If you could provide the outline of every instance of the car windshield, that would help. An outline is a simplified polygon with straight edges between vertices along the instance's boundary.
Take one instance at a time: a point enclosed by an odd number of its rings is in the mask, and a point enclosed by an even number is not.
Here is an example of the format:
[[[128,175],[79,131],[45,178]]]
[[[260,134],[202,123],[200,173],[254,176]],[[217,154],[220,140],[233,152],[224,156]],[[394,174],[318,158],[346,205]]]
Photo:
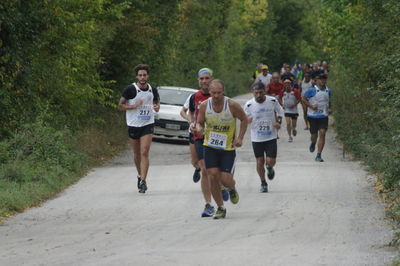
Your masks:
[[[172,105],[183,106],[188,97],[194,92],[190,91],[178,90],[162,88],[163,87],[159,88],[160,102],[162,104],[167,104]]]

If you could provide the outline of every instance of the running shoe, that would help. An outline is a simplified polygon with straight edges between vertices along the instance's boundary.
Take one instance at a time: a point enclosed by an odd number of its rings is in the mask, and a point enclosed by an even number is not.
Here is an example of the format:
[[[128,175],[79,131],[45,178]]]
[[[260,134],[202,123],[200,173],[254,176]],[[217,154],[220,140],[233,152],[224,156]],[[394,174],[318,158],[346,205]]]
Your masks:
[[[137,176],[137,188],[140,189],[140,187],[141,177],[139,176]]]
[[[315,159],[315,161],[320,162],[324,162],[324,161],[321,156],[322,155],[317,155]]]
[[[316,143],[311,143],[309,147],[309,150],[312,154],[315,150]]]
[[[222,191],[222,195],[223,201],[228,201],[229,199],[229,193],[228,189],[224,188],[222,188],[221,191]]]
[[[288,142],[293,142],[293,139],[290,135],[289,138]]]
[[[263,193],[269,192],[268,191],[268,185],[266,182],[265,184],[261,184],[260,192]]]
[[[221,206],[220,208],[219,206],[214,216],[214,219],[221,219],[225,218],[226,214],[226,208],[225,208]]]
[[[212,206],[208,203],[205,206],[204,211],[203,211],[201,216],[204,217],[212,217],[214,215],[215,211],[214,207]]]
[[[237,189],[231,189],[230,191],[229,189],[229,194],[231,203],[233,204],[237,204],[239,201],[239,195],[237,191],[235,190]]]
[[[139,193],[145,193],[148,188],[147,187],[146,181],[142,180],[140,183]]]
[[[294,128],[292,134],[293,132],[293,136],[296,136],[297,134],[297,130],[295,129]]]
[[[197,183],[200,179],[201,178],[200,173],[200,168],[196,168],[193,175],[193,179],[194,183]]]
[[[275,175],[275,172],[273,168],[272,167],[268,168],[270,167],[267,167],[267,176],[269,180],[273,180]]]

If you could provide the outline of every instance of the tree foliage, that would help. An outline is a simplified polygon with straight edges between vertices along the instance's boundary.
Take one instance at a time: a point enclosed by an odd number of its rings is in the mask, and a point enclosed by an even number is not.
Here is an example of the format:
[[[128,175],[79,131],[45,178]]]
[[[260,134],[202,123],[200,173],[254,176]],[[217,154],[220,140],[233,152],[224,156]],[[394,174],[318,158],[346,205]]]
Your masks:
[[[326,52],[330,56],[333,67],[332,79],[335,89],[335,105],[338,133],[345,146],[361,159],[374,171],[383,174],[381,179],[386,189],[392,191],[393,198],[397,200],[397,206],[394,210],[394,214],[400,221],[400,204],[399,200],[400,182],[400,73],[397,68],[400,62],[400,30],[400,20],[397,14],[400,10],[400,2],[392,0],[373,1],[369,0],[349,1],[322,1],[322,7],[319,11],[321,16],[318,20],[318,37],[324,41],[324,48]]]
[[[52,124],[56,127],[68,126],[74,131],[102,118],[96,115],[102,109],[113,106],[122,88],[133,80],[133,67],[141,62],[151,64],[151,81],[160,85],[175,85],[197,87],[196,73],[199,68],[206,66],[213,68],[216,75],[226,81],[229,95],[236,94],[249,85],[249,79],[256,63],[262,61],[276,68],[284,61],[292,61],[299,56],[296,43],[305,35],[301,25],[307,5],[291,1],[286,3],[276,0],[227,0],[221,1],[201,0],[146,1],[132,0],[96,0],[92,1],[76,0],[34,0],[30,1],[8,0],[0,3],[0,84],[2,88],[0,92],[1,136],[8,136],[22,125],[33,120],[45,110],[52,113]]]
[[[81,117],[92,117],[88,112],[91,106],[98,104],[106,106],[111,92],[107,87],[107,83],[99,78],[98,66],[101,62],[101,52],[105,42],[111,37],[112,25],[121,15],[124,5],[115,5],[103,0],[89,1],[81,1],[77,0],[69,1],[58,0],[54,1],[28,1],[10,0],[0,3],[0,49],[1,53],[0,62],[1,109],[0,107],[2,135],[6,135],[24,123],[31,121],[45,109],[53,113],[54,124],[60,124],[79,125],[86,122]]]
[[[38,125],[45,130],[34,131],[47,141],[42,143],[53,151],[51,142],[63,146],[60,136],[67,138],[95,124],[106,122],[114,108],[122,89],[134,80],[133,67],[141,62],[151,65],[150,80],[152,84],[197,87],[196,74],[200,67],[214,68],[215,76],[225,80],[228,96],[238,94],[250,85],[250,78],[257,62],[267,63],[272,71],[278,70],[282,63],[293,63],[296,59],[309,63],[317,59],[329,60],[331,65],[330,86],[334,88],[334,103],[338,134],[347,147],[366,162],[375,171],[383,173],[386,188],[398,191],[400,179],[400,72],[398,68],[400,61],[400,3],[396,0],[342,0],[338,1],[318,0],[223,0],[219,1],[205,0],[145,0],[30,0],[5,0],[0,2],[0,122],[0,149],[29,134],[28,125]],[[39,152],[34,160],[22,162],[27,168],[36,161],[46,162],[46,156],[56,161],[66,155],[54,152],[50,157]],[[0,153],[0,161],[12,171],[15,154]]]

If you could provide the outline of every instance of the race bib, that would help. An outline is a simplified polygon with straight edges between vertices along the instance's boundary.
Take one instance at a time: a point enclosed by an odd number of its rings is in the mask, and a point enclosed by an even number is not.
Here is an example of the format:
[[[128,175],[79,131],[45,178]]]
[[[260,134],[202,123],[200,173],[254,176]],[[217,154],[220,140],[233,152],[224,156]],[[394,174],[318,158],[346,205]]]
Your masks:
[[[221,149],[225,149],[226,148],[227,136],[226,134],[223,134],[215,132],[210,132],[210,134],[208,140],[208,145],[213,147]]]
[[[315,110],[316,115],[317,114],[324,114],[325,112],[326,105],[322,103],[323,104],[319,103],[317,104],[318,108],[319,109]]]
[[[259,121],[261,122],[256,125],[257,129],[257,135],[262,136],[270,136],[272,133],[272,129],[271,122],[269,121]]]
[[[138,111],[138,119],[145,121],[146,121],[150,120],[151,116],[151,109],[152,107],[148,105],[144,105],[140,106],[140,107]]]

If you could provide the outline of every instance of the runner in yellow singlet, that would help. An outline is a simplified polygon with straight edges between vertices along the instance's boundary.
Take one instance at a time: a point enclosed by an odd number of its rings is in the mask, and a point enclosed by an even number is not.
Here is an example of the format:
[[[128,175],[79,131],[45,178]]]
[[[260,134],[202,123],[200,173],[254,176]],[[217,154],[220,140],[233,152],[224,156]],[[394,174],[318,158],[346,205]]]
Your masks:
[[[233,204],[237,204],[239,200],[239,196],[235,188],[235,181],[233,177],[235,167],[236,147],[241,147],[248,123],[247,117],[242,108],[238,103],[229,98],[224,96],[225,89],[222,80],[215,79],[210,83],[209,92],[211,96],[208,100],[203,102],[200,106],[196,128],[199,133],[205,131],[204,146],[204,154],[205,164],[210,182],[212,195],[218,207],[217,211],[214,216],[214,219],[226,218],[226,210],[223,203],[220,186],[220,183],[229,189],[230,199]],[[236,121],[238,118],[241,122],[238,136],[236,136]]]

